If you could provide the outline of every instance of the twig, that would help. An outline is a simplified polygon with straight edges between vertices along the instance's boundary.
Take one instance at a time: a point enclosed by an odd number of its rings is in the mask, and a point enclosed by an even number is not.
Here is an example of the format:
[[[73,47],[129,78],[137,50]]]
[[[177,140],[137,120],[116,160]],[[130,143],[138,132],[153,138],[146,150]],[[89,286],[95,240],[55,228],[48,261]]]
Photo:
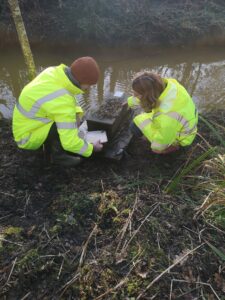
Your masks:
[[[1,192],[0,193],[1,194],[15,198],[15,195],[9,193]]]
[[[197,211],[194,216],[193,219],[194,220],[196,220],[199,216],[204,214],[204,212],[210,208],[213,204],[214,203],[211,203],[207,205],[207,203],[214,191],[213,190],[209,192],[209,193],[204,200],[200,207],[198,207],[194,210],[198,210]]]
[[[201,143],[196,144],[198,145],[200,149],[204,151],[204,152],[207,151],[207,147],[206,149]]]
[[[10,279],[15,266],[17,259],[17,257],[16,257],[13,263],[10,273],[6,282],[4,286],[7,285]]]
[[[12,215],[13,214],[9,214],[0,218],[0,221]]]
[[[59,254],[51,255],[52,254],[39,256],[39,258],[44,258],[57,257],[62,257],[63,256],[60,252]]]
[[[197,235],[198,235],[198,233],[183,225],[183,228],[187,229],[189,231]]]
[[[189,255],[196,251],[196,250],[205,244],[206,243],[202,243],[202,244],[198,246],[192,250],[188,252],[180,258],[173,264],[171,265],[160,274],[151,282],[150,283],[145,289],[137,298],[137,300],[139,300],[148,289],[164,275],[168,272],[174,267],[187,257]]]
[[[104,192],[105,191],[104,186],[103,180],[101,178],[101,183],[102,191]]]
[[[8,242],[9,243],[17,245],[21,247],[24,245],[14,242],[10,241],[0,237],[0,241]]]
[[[64,257],[63,257],[61,265],[57,276],[57,279],[59,279],[62,269],[64,262]]]
[[[20,299],[23,300],[24,300],[28,298],[31,293],[32,292],[28,292],[23,298]]]
[[[130,223],[133,215],[136,208],[137,204],[139,198],[138,197],[136,193],[136,196],[134,204],[131,212],[130,213],[128,218],[122,229],[120,233],[121,235],[120,240],[116,249],[116,253],[118,251],[120,247],[125,234],[127,230],[128,226]]]
[[[128,278],[128,277],[133,269],[136,265],[134,262],[132,267],[124,278],[114,287],[109,289],[105,292],[93,300],[99,300],[103,298],[103,297],[116,290],[122,286],[127,282]]]
[[[115,287],[111,288],[104,293],[99,296],[93,300],[99,300],[103,298],[103,297],[116,290],[122,286],[127,282],[128,278],[126,276],[126,278],[121,280]]]
[[[207,146],[207,147],[211,148],[212,147],[206,139],[199,133],[196,134],[204,141]]]
[[[195,147],[191,149],[190,155],[188,157],[183,166],[184,169],[186,166],[187,166],[191,159],[194,152],[196,151],[197,145],[195,145]]]
[[[216,126],[220,128],[224,131],[225,131],[225,127],[219,124],[214,121],[210,120],[211,123]]]
[[[181,294],[176,298],[179,299],[184,299],[184,296],[190,294],[192,292],[197,290],[201,288],[201,286],[196,286],[196,287],[188,291]]]
[[[201,286],[201,296],[203,300],[207,300],[204,296],[203,292],[203,288]]]
[[[30,195],[26,196],[26,201],[23,209],[23,213],[24,213],[22,217],[24,217],[22,218],[26,217],[27,208],[29,204],[30,199]]]
[[[225,231],[222,230],[209,222],[205,219],[204,221],[209,225],[218,231],[224,234],[225,234]]]
[[[186,292],[181,294],[182,295],[177,296],[176,299],[178,299],[182,297],[183,300],[183,296],[188,294],[200,288],[202,286],[196,286],[196,287]],[[171,282],[170,291],[170,295],[169,300],[172,300],[172,295],[173,285],[173,281],[174,281],[172,278]],[[193,282],[189,282],[189,283],[194,284]]]
[[[173,299],[172,298],[173,282],[173,280],[171,280],[170,287],[170,291],[169,300]]]
[[[123,247],[121,251],[122,252],[124,252],[127,248],[130,243],[139,231],[142,226],[148,218],[155,210],[159,205],[159,203],[155,204],[157,205],[154,204],[155,206],[148,214],[141,223],[137,229],[134,233],[133,235],[127,243],[125,242]]]
[[[161,249],[160,245],[159,234],[157,231],[157,239],[158,249],[160,250]]]
[[[83,263],[86,253],[88,245],[93,235],[97,230],[98,227],[96,223],[88,238],[83,247],[81,255],[79,262],[79,266],[80,268]]]
[[[45,222],[44,225],[44,229],[43,230],[46,234],[49,240],[51,240],[51,239],[45,225]]]
[[[190,282],[185,280],[173,279],[172,278],[172,282],[175,281],[173,282],[178,282],[192,284],[199,284],[204,285],[210,287],[212,291],[218,300],[221,300],[219,296],[217,294],[213,288],[210,284],[198,281],[194,282]],[[200,244],[199,248],[201,246]]]
[[[81,273],[76,273],[74,277],[63,286],[59,291],[63,291],[62,292],[59,296],[59,299],[62,297],[65,292],[69,287],[70,286],[79,278],[80,274]]]

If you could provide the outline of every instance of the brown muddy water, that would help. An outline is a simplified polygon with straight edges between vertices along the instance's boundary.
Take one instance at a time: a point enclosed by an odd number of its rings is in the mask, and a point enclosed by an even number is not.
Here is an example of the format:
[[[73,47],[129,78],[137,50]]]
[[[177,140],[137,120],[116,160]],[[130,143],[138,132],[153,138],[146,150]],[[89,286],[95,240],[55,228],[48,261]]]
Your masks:
[[[100,65],[101,71],[101,78],[97,86],[92,87],[89,93],[77,99],[86,111],[90,108],[95,108],[102,103],[107,95],[116,91],[125,91],[128,95],[131,94],[131,80],[135,73],[140,71],[147,70],[156,72],[165,77],[173,77],[179,80],[187,89],[193,97],[200,112],[225,108],[225,47],[190,48],[168,49],[148,49],[145,47],[136,49],[122,48],[112,48],[81,46],[74,48],[68,46],[63,48],[51,47],[40,48],[33,49],[35,63],[38,72],[49,66],[57,65],[63,63],[69,65],[76,58],[80,56],[94,56]],[[12,111],[16,100],[22,88],[27,82],[27,73],[20,47],[14,48],[0,50],[0,109],[1,115],[5,118],[11,118]]]

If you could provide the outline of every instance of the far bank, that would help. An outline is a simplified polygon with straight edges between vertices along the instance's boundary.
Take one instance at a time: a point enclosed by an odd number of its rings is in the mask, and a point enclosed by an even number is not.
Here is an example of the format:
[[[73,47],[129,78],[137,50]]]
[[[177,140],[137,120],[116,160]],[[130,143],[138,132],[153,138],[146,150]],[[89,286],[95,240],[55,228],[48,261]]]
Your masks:
[[[31,2],[27,0],[19,1],[21,11],[31,44],[37,44],[48,43],[58,45],[74,44],[78,42],[87,43],[93,43],[97,45],[131,45],[172,46],[193,44],[210,45],[224,45],[225,41],[225,5],[224,1],[212,0],[214,1],[174,1],[158,0],[141,1],[135,0],[127,1],[117,0],[113,2],[108,1],[90,0],[85,1],[83,0],[50,1],[36,0]],[[1,47],[18,42],[14,24],[11,15],[7,1],[5,0],[0,5],[0,25]]]

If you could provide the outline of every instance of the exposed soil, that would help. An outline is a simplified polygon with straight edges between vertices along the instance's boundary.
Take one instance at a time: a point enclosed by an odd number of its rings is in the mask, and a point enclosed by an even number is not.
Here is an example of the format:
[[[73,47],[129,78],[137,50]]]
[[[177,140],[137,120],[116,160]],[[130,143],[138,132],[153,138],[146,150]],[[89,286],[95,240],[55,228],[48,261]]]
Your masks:
[[[179,185],[175,193],[169,194],[162,192],[177,171],[207,149],[206,140],[213,146],[219,146],[218,140],[204,125],[200,123],[200,133],[202,137],[198,137],[192,146],[177,153],[163,156],[152,154],[149,150],[149,146],[142,140],[132,140],[125,156],[119,163],[94,157],[86,160],[81,166],[73,169],[47,165],[44,161],[42,151],[35,153],[18,150],[13,140],[9,123],[2,123],[0,135],[0,258],[0,299],[174,299],[219,299],[224,299],[225,285],[225,267],[223,259],[214,253],[206,241],[225,253],[225,228],[212,225],[203,217],[193,220],[196,207],[201,204],[205,195],[196,188],[198,177],[186,176]],[[148,289],[149,283],[190,250],[194,252],[163,275]],[[217,123],[225,127],[224,112],[216,115]],[[199,167],[188,175],[201,176],[203,170]],[[225,151],[219,147],[219,151]]]

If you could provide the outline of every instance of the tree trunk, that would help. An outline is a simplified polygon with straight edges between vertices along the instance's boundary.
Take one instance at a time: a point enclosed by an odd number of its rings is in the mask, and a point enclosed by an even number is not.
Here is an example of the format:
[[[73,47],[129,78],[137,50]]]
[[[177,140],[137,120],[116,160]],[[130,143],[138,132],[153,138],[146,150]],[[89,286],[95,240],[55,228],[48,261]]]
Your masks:
[[[18,0],[8,0],[8,1],[15,24],[19,39],[20,43],[28,70],[29,79],[32,80],[36,75],[36,71],[32,53],[30,47],[25,27],[23,21],[21,13],[19,6]]]

